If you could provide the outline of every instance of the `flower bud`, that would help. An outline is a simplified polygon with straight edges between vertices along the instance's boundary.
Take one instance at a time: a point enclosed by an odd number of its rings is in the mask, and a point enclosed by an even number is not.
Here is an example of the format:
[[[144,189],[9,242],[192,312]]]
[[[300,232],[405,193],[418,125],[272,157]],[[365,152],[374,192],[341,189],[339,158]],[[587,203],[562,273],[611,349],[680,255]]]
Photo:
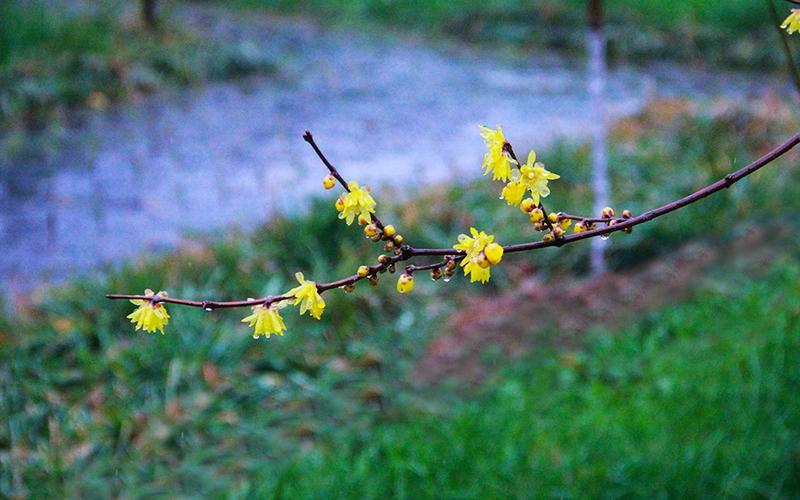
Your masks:
[[[393,250],[395,247],[393,242],[389,241],[390,242],[385,243],[384,247],[384,251],[388,252]]]
[[[440,269],[438,268],[433,268],[430,273],[432,281],[433,280],[438,280],[442,277],[442,273]]]
[[[392,264],[389,264],[388,268],[387,268],[389,272],[393,274],[394,273],[396,272],[396,267],[395,263],[390,263]]]
[[[355,283],[350,283],[348,284],[347,284],[342,287],[343,289],[346,293],[350,293],[354,291],[356,286]]]
[[[372,219],[363,214],[360,214],[358,218],[358,223],[361,225],[366,225],[370,223]]]
[[[344,209],[344,201],[342,197],[339,197],[335,203],[335,207],[337,211],[342,212]]]
[[[371,238],[377,235],[378,235],[378,229],[376,225],[374,224],[370,224],[366,226],[365,225],[364,232],[366,236]]]
[[[384,226],[383,231],[384,235],[387,237],[391,237],[395,235],[396,234],[396,230],[394,226],[390,224],[391,225]]]
[[[549,213],[548,216],[548,221],[553,224],[558,222],[558,215],[554,213]]]
[[[611,218],[615,216],[615,211],[610,207],[605,207],[601,212],[601,217],[604,218]]]
[[[572,220],[570,219],[565,219],[562,219],[559,224],[561,228],[565,230],[569,228],[572,224]]]
[[[404,240],[403,236],[399,234],[398,234],[394,236],[393,240],[396,245],[402,245],[402,244]]]
[[[451,271],[455,269],[457,265],[457,263],[455,260],[451,259],[449,260],[448,260],[445,266],[445,269]]]
[[[531,222],[536,223],[541,221],[545,218],[543,212],[540,208],[536,208],[530,212],[530,218]]]
[[[565,232],[560,226],[555,226],[552,231],[552,233],[555,238],[559,238],[563,236]]]
[[[329,175],[325,176],[323,180],[323,186],[326,190],[330,190],[331,189],[335,186],[336,182],[336,180],[333,176],[329,174]]]
[[[587,229],[584,223],[583,222],[579,222],[577,223],[576,223],[573,229],[575,234],[581,233],[586,231]]]
[[[385,254],[381,254],[378,258],[378,262],[382,264],[385,264],[389,262],[389,257],[386,255]]]
[[[629,210],[625,209],[622,213],[622,217],[625,219],[628,219],[632,217],[632,212]]]
[[[535,207],[533,199],[529,198],[523,199],[520,205],[520,210],[526,213],[529,213],[533,211]]]
[[[472,262],[479,266],[480,267],[485,269],[485,268],[489,267],[490,264],[485,254],[483,252],[473,257]]]
[[[360,265],[357,271],[357,275],[362,278],[366,277],[369,273],[369,267],[365,265]]]
[[[552,233],[548,232],[542,238],[544,242],[549,242],[554,240]]]
[[[369,276],[368,281],[371,286],[376,286],[378,283],[378,276],[375,274]]]
[[[540,222],[535,222],[533,228],[534,226],[534,230],[538,231],[542,231],[544,229],[544,225]]]
[[[403,273],[399,278],[397,282],[397,291],[402,294],[408,293],[412,291],[414,287],[414,279],[410,274]]]
[[[504,251],[503,247],[496,243],[489,243],[484,250],[485,255],[490,264],[495,265],[499,263],[502,259]]]

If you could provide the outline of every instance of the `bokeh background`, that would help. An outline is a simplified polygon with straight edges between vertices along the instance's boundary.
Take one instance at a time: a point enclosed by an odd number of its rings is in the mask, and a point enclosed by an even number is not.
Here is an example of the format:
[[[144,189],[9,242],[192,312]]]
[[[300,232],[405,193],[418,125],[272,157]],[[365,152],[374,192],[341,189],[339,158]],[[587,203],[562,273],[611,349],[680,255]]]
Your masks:
[[[279,293],[291,287],[296,270],[323,282],[349,274],[381,251],[335,217],[334,194],[321,189],[324,168],[301,138],[307,128],[344,176],[371,185],[381,214],[417,246],[448,246],[473,224],[508,244],[539,238],[523,215],[498,199],[500,186],[480,176],[483,146],[477,125],[502,125],[518,152],[534,148],[550,169],[560,174],[547,208],[578,213],[592,212],[591,155],[596,103],[589,90],[586,1],[462,1],[336,0],[128,1],[6,0],[0,3],[0,478],[0,497],[191,496],[418,498],[690,496],[794,497],[800,494],[800,265],[797,226],[800,204],[800,170],[794,153],[712,198],[607,241],[605,273],[590,273],[588,243],[506,258],[487,286],[471,285],[461,275],[446,284],[418,275],[414,294],[399,296],[388,274],[378,286],[325,294],[329,306],[320,322],[285,311],[287,335],[254,341],[237,311],[205,312],[174,307],[166,336],[135,333],[125,317],[133,306],[103,299],[107,292],[138,293],[148,287],[182,297],[232,299]],[[689,193],[748,163],[800,129],[797,95],[785,53],[800,54],[800,43],[776,29],[791,5],[779,0],[682,1],[604,1],[608,72],[604,95],[611,206],[639,213]]]

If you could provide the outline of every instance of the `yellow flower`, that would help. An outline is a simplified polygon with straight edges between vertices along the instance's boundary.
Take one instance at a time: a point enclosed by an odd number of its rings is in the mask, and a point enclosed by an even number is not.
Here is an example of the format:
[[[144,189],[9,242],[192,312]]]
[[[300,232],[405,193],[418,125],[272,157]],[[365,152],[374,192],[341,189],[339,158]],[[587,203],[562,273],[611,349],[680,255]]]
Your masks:
[[[465,256],[462,260],[460,264],[464,269],[464,274],[469,275],[471,282],[479,281],[483,283],[487,282],[490,278],[490,267],[491,261],[484,252],[487,247],[494,242],[494,235],[487,235],[484,231],[479,231],[474,228],[470,228],[471,237],[464,234],[459,235],[458,242],[454,247],[457,250],[465,252]],[[502,257],[502,251],[499,256],[497,250],[493,246],[490,251],[492,259],[496,259],[497,263]]]
[[[540,204],[540,198],[546,197],[551,193],[547,182],[560,178],[557,174],[547,171],[542,163],[536,161],[536,155],[534,151],[530,151],[526,164],[521,167],[517,172],[516,168],[512,173],[511,177],[512,181],[504,188],[501,197],[506,200],[508,204],[514,206],[519,205],[526,191],[530,191],[533,203],[537,206]]]
[[[337,203],[337,210],[339,210],[339,219],[346,219],[347,224],[350,226],[357,216],[362,216],[367,222],[371,222],[371,213],[375,212],[376,203],[367,189],[360,187],[358,183],[352,181],[347,185],[350,191],[341,197],[341,205]],[[340,211],[339,206],[342,206]]]
[[[305,280],[303,273],[299,272],[294,275],[300,284],[286,293],[295,298],[294,305],[300,305],[300,314],[303,315],[306,311],[310,311],[311,315],[317,319],[320,319],[326,305],[324,300],[318,292],[316,282]]]
[[[484,176],[491,171],[493,175],[493,180],[498,180],[507,181],[511,174],[511,164],[512,160],[505,150],[505,146],[507,142],[502,132],[502,128],[499,125],[496,130],[491,129],[481,125],[481,134],[487,146],[488,150],[484,157],[482,166],[485,168]]]
[[[153,333],[157,330],[164,334],[164,326],[168,324],[170,317],[166,310],[163,303],[155,303],[151,300],[135,299],[130,302],[138,306],[136,310],[126,317],[136,324],[136,330],[142,329],[149,333]],[[145,296],[150,297],[166,297],[167,293],[163,291],[159,291],[156,295],[150,288],[145,291]]]
[[[784,21],[781,26],[782,29],[786,29],[789,34],[792,34],[800,30],[800,9],[792,9],[790,14]]]
[[[408,293],[412,291],[414,287],[414,279],[411,275],[404,273],[399,278],[396,287],[398,292],[402,294]]]
[[[489,243],[484,250],[487,259],[491,265],[495,265],[499,263],[502,259],[504,252],[503,247],[496,243]]]
[[[249,324],[250,327],[254,327],[253,337],[265,336],[267,338],[274,334],[282,336],[286,328],[283,320],[279,312],[280,304],[273,304],[268,307],[263,304],[260,304],[252,307],[252,314],[242,319],[241,321]]]
[[[509,205],[515,206],[520,204],[521,201],[527,190],[527,187],[522,182],[516,181],[511,181],[503,189],[501,193],[501,199],[505,199]]]

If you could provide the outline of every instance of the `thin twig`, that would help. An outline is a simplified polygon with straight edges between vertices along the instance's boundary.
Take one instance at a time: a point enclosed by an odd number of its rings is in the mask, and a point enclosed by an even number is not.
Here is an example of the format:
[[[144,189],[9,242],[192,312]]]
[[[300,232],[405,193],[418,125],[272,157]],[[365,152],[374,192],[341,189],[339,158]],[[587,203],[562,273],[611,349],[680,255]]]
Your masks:
[[[323,153],[316,143],[310,131],[306,130],[303,136],[304,140],[309,143],[317,155],[329,171],[332,176],[337,179],[337,180],[347,192],[351,192],[347,182],[341,175],[335,167],[334,167]],[[372,217],[377,227],[383,230],[384,226],[377,215],[373,214]]]

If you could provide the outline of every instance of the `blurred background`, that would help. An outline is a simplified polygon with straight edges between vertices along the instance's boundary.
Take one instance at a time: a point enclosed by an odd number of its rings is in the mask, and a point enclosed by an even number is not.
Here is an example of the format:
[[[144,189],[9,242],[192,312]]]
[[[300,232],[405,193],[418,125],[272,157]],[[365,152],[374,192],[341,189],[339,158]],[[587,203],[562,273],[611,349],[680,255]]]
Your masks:
[[[334,0],[131,1],[4,0],[0,10],[0,497],[180,496],[401,497],[792,496],[800,494],[800,269],[797,223],[800,212],[800,173],[794,153],[714,197],[594,246],[588,242],[506,258],[487,286],[470,285],[462,275],[445,284],[418,274],[414,294],[398,296],[390,274],[375,288],[360,286],[351,294],[329,291],[327,312],[319,322],[286,311],[287,335],[254,341],[239,312],[169,308],[172,319],[165,336],[135,333],[125,317],[132,305],[103,299],[105,293],[165,289],[175,297],[233,299],[284,292],[298,270],[319,281],[332,281],[373,260],[381,250],[336,219],[335,194],[321,189],[324,168],[301,137],[307,128],[344,176],[373,187],[383,221],[392,221],[414,246],[448,246],[472,225],[492,233],[504,244],[539,239],[523,215],[498,198],[501,186],[480,176],[484,148],[477,125],[501,126],[519,154],[531,149],[562,179],[552,182],[547,209],[589,215],[605,204],[639,213],[683,196],[747,164],[799,130],[797,62],[800,43],[777,28],[792,6],[783,0],[682,1],[492,0]]]

